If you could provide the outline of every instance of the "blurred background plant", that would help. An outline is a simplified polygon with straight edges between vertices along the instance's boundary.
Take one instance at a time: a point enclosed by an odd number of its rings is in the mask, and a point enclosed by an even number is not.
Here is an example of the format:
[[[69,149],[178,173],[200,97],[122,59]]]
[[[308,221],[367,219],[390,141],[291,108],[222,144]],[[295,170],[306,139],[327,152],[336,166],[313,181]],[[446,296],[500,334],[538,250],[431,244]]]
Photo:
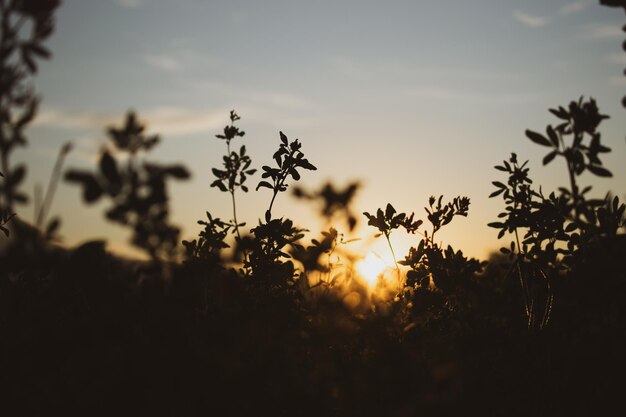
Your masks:
[[[4,179],[0,182],[0,215],[2,230],[8,236],[7,222],[15,216],[15,204],[25,204],[29,199],[19,188],[26,176],[27,168],[23,164],[13,167],[10,162],[11,155],[16,149],[28,145],[24,130],[32,123],[37,111],[40,99],[34,92],[32,78],[37,71],[37,60],[50,58],[51,54],[44,44],[53,32],[54,26],[54,12],[60,4],[60,0],[0,0],[0,171]],[[52,224],[49,231],[57,227]]]
[[[69,170],[65,175],[66,181],[77,183],[82,187],[84,202],[93,203],[105,196],[112,200],[112,206],[106,212],[106,219],[130,227],[133,233],[131,240],[132,244],[145,251],[154,262],[158,263],[164,260],[173,260],[175,256],[175,249],[179,240],[179,229],[169,223],[169,211],[166,181],[170,178],[182,180],[190,178],[190,174],[183,165],[163,165],[144,160],[139,155],[152,149],[159,141],[158,135],[144,135],[145,127],[139,123],[134,112],[129,112],[122,128],[108,127],[109,147],[102,150],[99,161],[97,173],[79,170]]]

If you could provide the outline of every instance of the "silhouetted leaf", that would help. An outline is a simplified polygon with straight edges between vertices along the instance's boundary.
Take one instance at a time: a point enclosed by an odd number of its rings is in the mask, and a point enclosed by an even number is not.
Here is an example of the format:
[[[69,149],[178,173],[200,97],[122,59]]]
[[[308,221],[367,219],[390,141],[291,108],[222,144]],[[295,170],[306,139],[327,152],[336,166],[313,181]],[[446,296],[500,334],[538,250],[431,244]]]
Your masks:
[[[559,144],[558,137],[551,125],[548,125],[546,130],[548,137],[555,148],[558,148]]]
[[[540,145],[549,147],[552,146],[550,141],[542,135],[536,132],[528,130],[526,130],[525,133],[528,138],[532,141]]]
[[[23,180],[25,176],[26,172],[26,168],[24,165],[20,165],[14,169],[11,173],[7,180],[7,186],[12,187],[14,187],[20,184]]]
[[[549,153],[543,158],[543,165],[546,165],[554,159],[558,153],[557,151],[553,151]]]
[[[256,190],[257,190],[262,187],[265,187],[271,189],[273,188],[271,184],[269,182],[265,181],[260,181],[256,188]]]
[[[58,229],[61,223],[60,218],[56,217],[51,221],[50,221],[46,229],[46,233],[44,234],[48,237],[51,237]]]
[[[180,165],[174,165],[176,166],[171,166],[166,168],[165,171],[166,174],[171,176],[177,179],[186,179],[190,178],[190,174],[189,172],[184,166]]]
[[[612,173],[608,170],[603,167],[595,165],[589,165],[588,164],[587,169],[594,174],[601,177],[612,177]]]
[[[110,183],[115,184],[120,184],[121,180],[117,167],[116,163],[112,156],[108,152],[104,152],[100,159],[100,169],[104,176]]]

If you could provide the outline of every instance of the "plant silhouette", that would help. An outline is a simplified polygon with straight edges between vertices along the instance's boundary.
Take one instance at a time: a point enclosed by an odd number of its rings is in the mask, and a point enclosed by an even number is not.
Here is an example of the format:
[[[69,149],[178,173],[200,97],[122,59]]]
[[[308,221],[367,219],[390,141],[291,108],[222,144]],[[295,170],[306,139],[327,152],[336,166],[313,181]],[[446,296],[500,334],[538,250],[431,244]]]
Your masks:
[[[577,101],[572,101],[567,109],[562,106],[549,111],[562,121],[557,127],[547,126],[546,136],[528,129],[525,134],[532,142],[551,149],[542,161],[545,166],[559,156],[565,159],[570,184],[570,188],[559,187],[558,194],[553,192],[546,196],[541,192],[533,189],[526,162],[520,165],[515,154],[495,168],[508,174],[509,178],[506,184],[498,181],[492,182],[497,189],[489,197],[503,196],[507,209],[498,216],[504,221],[492,222],[489,226],[500,229],[498,238],[502,238],[506,232],[515,234],[515,240],[500,251],[512,256],[514,260],[511,271],[516,269],[524,296],[528,326],[542,328],[548,323],[553,303],[552,282],[560,270],[569,271],[585,258],[590,247],[603,240],[615,238],[617,231],[625,225],[624,218],[625,205],[619,203],[619,198],[607,195],[605,199],[587,199],[586,195],[592,190],[590,186],[580,189],[576,178],[586,171],[601,177],[609,177],[613,174],[602,165],[599,155],[611,151],[601,144],[601,136],[597,129],[602,120],[609,117],[599,113],[595,100],[591,99],[584,101],[582,97]],[[571,136],[571,142],[566,141]]]
[[[241,239],[239,228],[245,226],[245,223],[238,223],[237,219],[235,195],[236,190],[240,188],[243,192],[248,192],[248,188],[245,184],[247,177],[255,174],[256,169],[250,169],[251,159],[246,153],[245,145],[241,146],[239,152],[231,151],[230,145],[231,141],[237,137],[243,137],[246,132],[240,131],[238,127],[234,126],[235,121],[240,120],[240,118],[233,109],[230,113],[231,124],[223,128],[223,134],[216,135],[216,137],[225,141],[227,146],[227,154],[223,158],[223,171],[213,167],[212,171],[217,179],[211,183],[211,187],[217,187],[222,191],[231,193],[233,216],[233,231],[237,234],[237,238]]]
[[[214,207],[206,207],[197,238],[183,241],[182,263],[176,258],[179,229],[170,223],[169,180],[191,177],[185,166],[157,163],[146,158],[160,138],[149,134],[132,111],[120,127],[110,127],[95,170],[70,169],[63,177],[80,188],[87,204],[105,200],[108,220],[131,228],[131,242],[150,257],[150,262],[124,259],[107,252],[104,241],[91,241],[70,249],[53,241],[59,218],[47,219],[69,145],[61,149],[46,192],[36,193],[35,227],[23,225],[31,233],[14,233],[0,254],[0,413],[11,416],[72,415],[370,415],[606,415],[621,407],[626,346],[625,207],[617,197],[592,198],[591,188],[582,184],[584,172],[603,178],[612,175],[601,158],[609,152],[598,129],[605,118],[594,100],[582,98],[549,111],[559,120],[542,132],[527,130],[524,136],[547,151],[542,163],[562,163],[567,185],[547,193],[531,178],[529,166],[514,153],[495,169],[507,178],[493,182],[492,198],[501,198],[505,207],[490,226],[498,230],[498,238],[512,237],[486,264],[440,242],[440,230],[469,213],[470,197],[429,197],[423,221],[388,204],[364,216],[386,241],[395,260],[391,235],[401,228],[419,241],[395,263],[400,285],[397,295],[379,286],[366,289],[353,262],[360,256],[343,247],[349,242],[334,222],[353,230],[358,222],[351,205],[359,188],[358,181],[341,188],[330,182],[310,191],[293,185],[304,171],[317,169],[305,157],[299,140],[291,141],[281,132],[274,166],[263,166],[260,187],[272,190],[270,205],[259,209],[259,223],[249,231],[237,216],[237,190],[248,193],[248,178],[256,173],[245,147],[233,145],[245,135],[236,124],[241,119],[233,109],[229,123],[217,137],[227,143],[221,166],[214,168],[209,186],[230,194],[233,214],[216,216]],[[1,231],[8,235],[15,204],[26,199],[21,189],[27,166],[9,164],[12,151],[26,144],[24,129],[32,122],[38,103],[29,85],[39,59],[50,55],[42,45],[52,31],[56,0],[0,0],[0,111]],[[325,229],[310,240],[294,218],[274,215],[275,198],[290,187],[303,202],[313,204],[327,223]]]
[[[166,183],[167,178],[180,179],[187,179],[190,175],[186,168],[181,165],[162,165],[139,159],[139,154],[151,150],[159,141],[159,137],[155,135],[146,136],[143,132],[145,127],[139,123],[134,112],[128,112],[124,126],[120,128],[110,127],[108,133],[113,149],[104,149],[101,154],[98,166],[100,170],[95,174],[79,170],[69,170],[65,176],[66,181],[77,183],[83,187],[83,198],[86,203],[92,203],[107,195],[114,205],[106,211],[106,218],[111,221],[129,226],[133,232],[131,240],[132,244],[147,252],[152,260],[171,259],[178,241],[179,229],[168,223],[169,210]],[[115,157],[114,150],[125,157],[127,161],[118,161]]]
[[[4,226],[15,216],[14,203],[24,204],[28,201],[26,194],[19,190],[20,184],[24,181],[27,170],[25,165],[11,166],[10,158],[14,150],[27,145],[25,131],[35,117],[40,100],[34,93],[31,78],[37,71],[37,60],[50,58],[51,54],[44,44],[54,30],[54,12],[61,2],[57,1],[30,1],[0,0],[0,171],[4,180],[0,184],[0,216],[2,224],[2,230],[8,237],[8,229]]]
[[[289,142],[287,136],[280,132],[280,138],[281,142],[278,150],[274,153],[273,157],[278,167],[274,168],[267,166],[262,167],[263,171],[262,178],[266,179],[270,177],[272,184],[264,180],[259,182],[256,188],[257,190],[264,187],[273,190],[273,195],[268,209],[265,213],[265,221],[269,223],[271,219],[271,212],[277,193],[286,191],[288,186],[286,182],[290,176],[295,182],[301,178],[297,168],[302,168],[308,170],[316,170],[317,168],[308,161],[300,149],[302,146],[298,139]]]

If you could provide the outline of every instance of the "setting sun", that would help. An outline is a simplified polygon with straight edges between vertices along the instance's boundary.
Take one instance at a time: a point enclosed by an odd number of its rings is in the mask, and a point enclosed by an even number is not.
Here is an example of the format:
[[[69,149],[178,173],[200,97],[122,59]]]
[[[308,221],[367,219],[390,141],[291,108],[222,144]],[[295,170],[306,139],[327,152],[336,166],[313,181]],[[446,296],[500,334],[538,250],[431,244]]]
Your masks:
[[[376,287],[380,275],[384,273],[385,269],[393,267],[393,261],[389,262],[373,252],[368,252],[368,254],[361,260],[356,263],[355,267],[360,275],[370,288]]]

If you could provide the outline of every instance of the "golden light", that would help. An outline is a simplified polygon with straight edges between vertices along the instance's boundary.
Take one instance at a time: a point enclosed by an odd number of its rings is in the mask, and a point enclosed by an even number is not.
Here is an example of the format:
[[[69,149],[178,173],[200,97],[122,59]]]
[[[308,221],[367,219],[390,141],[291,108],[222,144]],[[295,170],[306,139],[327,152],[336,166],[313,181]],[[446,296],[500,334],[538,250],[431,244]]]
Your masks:
[[[375,288],[378,282],[378,277],[386,271],[384,270],[393,266],[393,261],[389,262],[373,252],[369,252],[366,256],[355,264],[355,268],[363,279],[371,289]]]

